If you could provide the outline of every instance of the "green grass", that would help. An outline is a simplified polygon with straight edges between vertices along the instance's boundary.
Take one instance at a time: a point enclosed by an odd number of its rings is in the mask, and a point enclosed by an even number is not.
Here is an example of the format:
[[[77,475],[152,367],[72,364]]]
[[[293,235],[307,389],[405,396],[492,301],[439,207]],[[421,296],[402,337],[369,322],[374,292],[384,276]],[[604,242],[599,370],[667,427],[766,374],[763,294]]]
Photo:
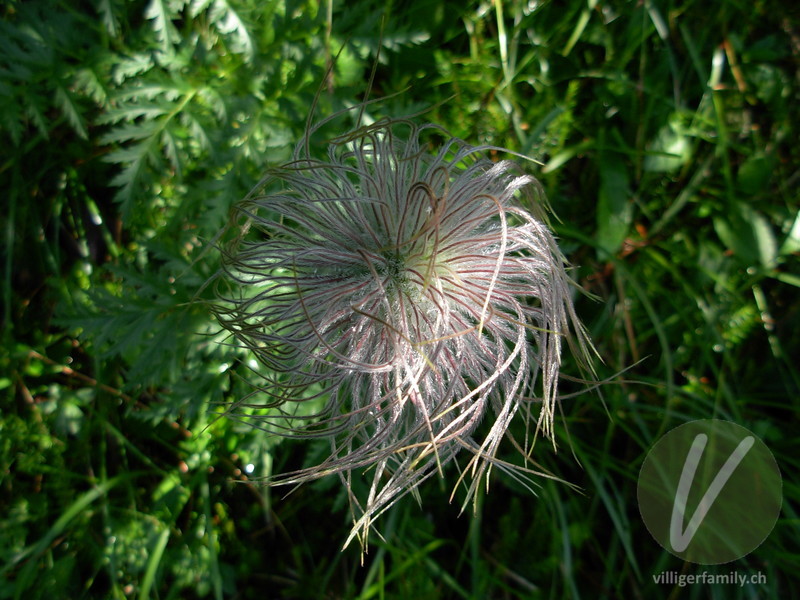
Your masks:
[[[794,430],[800,416],[800,293],[798,169],[800,14],[778,1],[453,2],[415,1],[384,2],[261,2],[254,0],[99,2],[7,2],[0,10],[0,180],[2,184],[2,348],[0,362],[0,598],[475,598],[800,598],[799,446]],[[454,471],[421,487],[422,506],[407,497],[381,518],[362,567],[358,547],[339,551],[349,529],[346,500],[338,480],[324,479],[293,491],[263,487],[257,479],[324,459],[327,446],[278,440],[217,414],[250,391],[247,354],[226,344],[201,300],[211,295],[202,285],[219,261],[209,246],[233,204],[248,192],[266,166],[286,160],[321,85],[318,117],[361,100],[380,46],[372,97],[389,96],[373,113],[398,116],[430,108],[426,116],[471,143],[491,143],[530,155],[555,211],[554,226],[579,282],[596,298],[579,297],[576,305],[602,356],[599,391],[565,380],[557,452],[539,444],[534,459],[581,490],[543,479],[535,496],[505,476],[495,474],[474,515],[448,503]],[[688,420],[725,418],[755,431],[774,453],[784,478],[783,508],[777,526],[757,550],[733,564],[705,567],[684,563],[661,549],[645,529],[636,504],[636,476],[647,452],[662,434]],[[728,573],[765,573],[766,586],[656,585],[652,577],[664,571]],[[330,80],[325,72],[342,47]],[[579,375],[568,356],[564,372]]]

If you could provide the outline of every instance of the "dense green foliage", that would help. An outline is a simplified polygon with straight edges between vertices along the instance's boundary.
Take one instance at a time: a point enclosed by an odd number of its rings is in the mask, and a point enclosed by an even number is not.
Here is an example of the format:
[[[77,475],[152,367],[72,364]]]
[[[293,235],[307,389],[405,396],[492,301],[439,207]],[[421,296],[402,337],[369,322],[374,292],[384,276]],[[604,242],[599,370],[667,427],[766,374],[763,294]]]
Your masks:
[[[778,0],[533,2],[339,1],[239,0],[13,0],[0,6],[0,179],[2,183],[2,346],[0,361],[0,598],[601,598],[642,597],[785,598],[800,595],[799,445],[793,431],[800,416],[800,301],[798,169],[800,15]],[[446,483],[422,486],[422,507],[408,497],[383,517],[362,567],[358,547],[339,552],[349,526],[344,494],[331,478],[302,487],[289,495],[257,484],[258,477],[320,461],[327,446],[280,441],[219,414],[226,404],[251,392],[248,354],[227,344],[203,302],[212,292],[203,285],[220,260],[212,244],[233,203],[246,195],[266,167],[287,159],[319,91],[318,118],[361,101],[381,47],[371,96],[392,96],[369,110],[394,117],[419,111],[471,143],[491,143],[536,157],[543,166],[529,165],[544,184],[558,220],[553,222],[579,281],[597,298],[578,298],[578,308],[603,358],[599,376],[612,378],[596,392],[566,380],[558,452],[538,445],[536,460],[580,489],[543,479],[537,496],[499,475],[473,515],[458,516]],[[665,570],[700,572],[663,551],[647,533],[636,508],[636,475],[647,450],[667,430],[694,418],[732,419],[761,436],[776,456],[784,478],[784,507],[776,528],[759,549],[741,561],[704,570],[765,573],[764,586],[655,586],[652,576]],[[578,374],[567,356],[564,371]]]

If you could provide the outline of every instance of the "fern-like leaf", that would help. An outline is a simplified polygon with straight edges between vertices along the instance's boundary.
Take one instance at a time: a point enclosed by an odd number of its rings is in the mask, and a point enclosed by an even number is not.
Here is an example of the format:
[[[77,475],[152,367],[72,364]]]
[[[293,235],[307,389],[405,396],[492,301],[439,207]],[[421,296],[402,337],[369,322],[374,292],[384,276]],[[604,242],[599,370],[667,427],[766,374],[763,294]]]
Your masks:
[[[169,54],[173,52],[175,47],[180,43],[180,36],[172,21],[177,16],[173,8],[173,4],[165,0],[151,0],[145,12],[145,17],[152,21],[153,29],[164,53]]]
[[[111,37],[117,37],[120,32],[120,26],[117,14],[119,9],[115,0],[99,0],[97,7],[101,17],[101,21],[106,30]]]
[[[74,97],[69,91],[62,86],[56,87],[55,99],[57,104],[73,129],[82,139],[88,139],[88,134],[85,120],[82,115]]]
[[[229,36],[233,41],[229,49],[238,54],[242,54],[248,63],[252,60],[254,53],[254,44],[248,29],[243,21],[227,0],[214,0],[211,4],[209,12],[209,18],[223,35]]]

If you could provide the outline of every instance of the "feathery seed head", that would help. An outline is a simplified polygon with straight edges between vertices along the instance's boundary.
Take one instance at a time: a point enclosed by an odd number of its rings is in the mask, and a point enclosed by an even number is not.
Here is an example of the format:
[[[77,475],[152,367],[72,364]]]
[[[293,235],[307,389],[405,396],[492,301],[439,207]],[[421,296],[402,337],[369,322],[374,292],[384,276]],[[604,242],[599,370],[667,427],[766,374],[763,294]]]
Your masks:
[[[484,156],[490,147],[473,147],[431,124],[419,126],[408,120],[391,120],[364,126],[330,142],[326,160],[313,159],[308,149],[312,127],[288,164],[271,169],[256,189],[235,209],[238,235],[226,250],[222,278],[228,285],[216,308],[219,321],[257,356],[268,372],[266,425],[286,435],[329,438],[331,456],[317,467],[278,476],[273,483],[299,483],[333,473],[339,473],[349,492],[355,523],[347,543],[357,535],[364,544],[373,518],[465,450],[472,456],[462,475],[471,474],[467,501],[491,466],[526,471],[495,458],[498,446],[517,412],[533,428],[533,435],[551,436],[563,338],[568,340],[582,363],[592,347],[574,313],[564,259],[545,221],[545,201],[538,182],[509,161],[492,162]],[[290,419],[291,408],[311,396],[324,397],[324,407],[318,414]],[[371,467],[371,488],[366,498],[357,498],[349,486],[354,473]],[[474,437],[479,423],[491,413],[494,419],[482,440]],[[447,140],[434,150],[429,140],[443,137]]]

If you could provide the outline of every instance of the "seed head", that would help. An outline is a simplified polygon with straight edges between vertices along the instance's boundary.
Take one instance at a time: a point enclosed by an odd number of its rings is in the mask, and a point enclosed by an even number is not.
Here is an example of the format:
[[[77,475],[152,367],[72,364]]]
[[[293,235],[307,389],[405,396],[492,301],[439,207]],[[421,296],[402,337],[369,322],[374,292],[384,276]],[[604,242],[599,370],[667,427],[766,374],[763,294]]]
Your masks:
[[[267,375],[262,391],[269,409],[258,425],[288,436],[329,438],[332,452],[320,465],[276,477],[272,483],[297,484],[336,472],[348,490],[355,525],[345,545],[357,536],[364,544],[373,519],[465,450],[470,462],[461,465],[460,483],[469,475],[465,504],[493,465],[518,475],[528,469],[496,459],[497,448],[517,414],[527,423],[524,454],[539,434],[551,438],[563,339],[568,340],[580,363],[586,362],[591,346],[574,313],[564,259],[545,221],[545,200],[538,181],[507,160],[493,162],[485,156],[492,148],[471,146],[432,124],[418,126],[409,120],[388,120],[361,127],[328,143],[327,159],[313,159],[309,150],[310,129],[289,163],[273,169],[235,210],[236,238],[225,250],[217,315],[222,325],[257,356]],[[357,497],[350,483],[363,473],[372,479],[367,497]],[[303,404],[314,398],[324,399],[324,407],[315,414],[301,414]],[[485,431],[477,437],[480,422],[492,418]]]

